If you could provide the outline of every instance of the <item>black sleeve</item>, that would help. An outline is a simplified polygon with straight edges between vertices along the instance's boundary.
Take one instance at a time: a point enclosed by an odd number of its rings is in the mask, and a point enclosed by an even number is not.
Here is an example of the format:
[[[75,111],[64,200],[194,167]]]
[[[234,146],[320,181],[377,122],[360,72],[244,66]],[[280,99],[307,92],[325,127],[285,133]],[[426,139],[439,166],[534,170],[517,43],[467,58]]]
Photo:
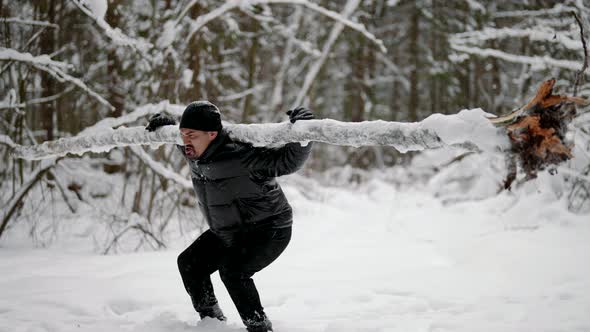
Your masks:
[[[309,142],[305,147],[298,143],[294,143],[289,143],[279,148],[253,148],[248,152],[244,161],[249,169],[253,172],[268,177],[276,177],[293,173],[300,169],[308,158],[310,154],[313,142]]]

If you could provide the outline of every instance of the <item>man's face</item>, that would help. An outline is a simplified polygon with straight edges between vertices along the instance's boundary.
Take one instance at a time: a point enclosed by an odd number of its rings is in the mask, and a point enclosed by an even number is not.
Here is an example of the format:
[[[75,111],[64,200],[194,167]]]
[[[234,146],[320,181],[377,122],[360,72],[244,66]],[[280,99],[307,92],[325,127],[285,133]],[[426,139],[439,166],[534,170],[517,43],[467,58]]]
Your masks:
[[[210,142],[214,140],[218,133],[217,131],[204,131],[184,128],[180,128],[181,136],[185,147],[185,151],[186,155],[190,158],[197,158],[201,156],[208,146]]]

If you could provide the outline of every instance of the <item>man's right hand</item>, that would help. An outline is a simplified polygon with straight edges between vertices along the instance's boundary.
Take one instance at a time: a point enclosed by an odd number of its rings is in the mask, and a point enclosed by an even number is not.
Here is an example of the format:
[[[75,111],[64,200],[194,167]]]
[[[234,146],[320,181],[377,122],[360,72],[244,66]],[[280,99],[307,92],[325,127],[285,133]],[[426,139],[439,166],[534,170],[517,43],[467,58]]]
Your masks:
[[[155,131],[158,128],[162,126],[171,125],[175,125],[176,121],[172,118],[162,114],[163,113],[156,113],[150,117],[148,121],[149,121],[147,127],[146,125],[145,129],[151,132]]]

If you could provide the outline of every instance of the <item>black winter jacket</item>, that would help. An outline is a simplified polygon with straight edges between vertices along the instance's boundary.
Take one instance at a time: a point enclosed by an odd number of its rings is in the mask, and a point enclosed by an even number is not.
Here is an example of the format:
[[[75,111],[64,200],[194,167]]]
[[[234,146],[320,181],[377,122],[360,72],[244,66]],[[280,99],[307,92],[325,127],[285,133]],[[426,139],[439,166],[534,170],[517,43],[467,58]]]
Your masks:
[[[312,143],[304,147],[297,143],[289,143],[280,148],[254,147],[250,144],[232,140],[223,129],[198,159],[191,159],[186,156],[183,145],[177,146],[189,163],[193,186],[198,199],[198,204],[211,230],[228,246],[234,244],[242,232],[256,228],[278,228],[287,227],[292,224],[292,209],[275,177],[292,173],[300,169],[310,154]]]

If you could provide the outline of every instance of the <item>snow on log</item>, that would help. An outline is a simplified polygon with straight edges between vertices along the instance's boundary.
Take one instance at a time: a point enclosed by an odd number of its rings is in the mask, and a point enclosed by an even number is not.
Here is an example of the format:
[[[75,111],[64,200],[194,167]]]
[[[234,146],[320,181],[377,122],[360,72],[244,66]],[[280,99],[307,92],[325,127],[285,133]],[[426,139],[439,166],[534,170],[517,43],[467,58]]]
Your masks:
[[[256,146],[278,147],[290,142],[306,143],[312,141],[356,147],[382,145],[392,146],[401,152],[412,151],[449,146],[460,146],[470,150],[493,151],[504,151],[511,163],[509,178],[514,178],[517,160],[529,178],[536,177],[536,172],[549,166],[558,164],[572,157],[571,144],[565,140],[568,123],[576,116],[576,105],[589,105],[588,101],[579,97],[573,97],[551,94],[556,80],[552,79],[542,83],[536,95],[527,104],[508,115],[497,117],[480,109],[465,110],[453,115],[434,114],[419,122],[407,123],[381,121],[345,122],[329,119],[297,121],[293,124],[289,122],[256,124],[234,124],[224,123],[224,128],[234,140],[250,143]],[[111,129],[120,123],[111,119],[75,137],[61,139],[31,146],[21,146],[4,138],[0,141],[12,148],[14,157],[28,159],[41,159],[88,152],[104,152],[116,147],[139,145],[181,144],[178,126],[165,126],[154,132],[148,132],[142,127]],[[165,103],[144,106],[127,116],[130,120],[160,109],[179,112],[179,105],[169,105]],[[507,181],[508,188],[511,181]]]
[[[490,150],[508,147],[508,139],[487,118],[491,115],[479,109],[465,110],[453,115],[434,114],[420,122],[406,123],[381,121],[345,122],[329,119],[299,121],[293,124],[289,122],[256,124],[234,124],[224,123],[224,127],[234,140],[250,143],[256,146],[276,147],[291,142],[305,142],[314,141],[337,145],[357,146],[374,145],[388,145],[394,147],[401,152],[412,151],[449,146],[461,146],[473,149]],[[115,147],[135,145],[148,145],[157,146],[164,144],[181,143],[178,126],[165,126],[154,132],[148,132],[142,127],[104,129],[85,135],[45,142],[41,144],[29,146],[15,146],[13,152],[14,157],[28,159],[41,159],[71,154],[82,154],[86,152],[105,152]]]
[[[116,147],[136,145],[155,144],[156,147],[165,143],[178,143],[180,138],[177,126],[169,126],[152,133],[148,132],[142,127],[107,129],[87,135],[80,135],[69,138],[62,138],[57,140],[44,142],[40,144],[28,146],[16,145],[12,155],[18,158],[33,160],[44,159],[53,157],[64,156],[69,153],[80,155],[87,152],[106,152]]]

